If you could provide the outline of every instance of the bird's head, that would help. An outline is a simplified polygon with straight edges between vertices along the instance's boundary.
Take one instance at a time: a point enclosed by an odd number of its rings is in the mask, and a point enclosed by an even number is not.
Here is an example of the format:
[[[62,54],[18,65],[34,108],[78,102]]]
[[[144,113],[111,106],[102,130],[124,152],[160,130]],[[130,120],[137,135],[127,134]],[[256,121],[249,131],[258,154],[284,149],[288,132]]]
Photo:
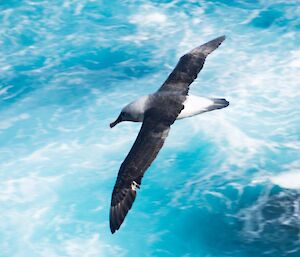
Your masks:
[[[119,123],[125,121],[135,121],[134,118],[130,112],[128,112],[126,108],[123,108],[121,112],[118,117],[114,122],[110,123],[110,127],[112,128],[118,124]]]

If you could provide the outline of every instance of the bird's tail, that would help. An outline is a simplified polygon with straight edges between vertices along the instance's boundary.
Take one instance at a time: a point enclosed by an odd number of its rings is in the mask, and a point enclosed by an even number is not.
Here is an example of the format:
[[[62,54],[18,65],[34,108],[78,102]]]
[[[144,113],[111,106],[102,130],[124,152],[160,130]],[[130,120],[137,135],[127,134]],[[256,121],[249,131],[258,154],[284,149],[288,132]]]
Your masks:
[[[216,110],[217,109],[221,109],[226,107],[230,104],[229,103],[226,99],[222,98],[212,98],[210,99],[214,102],[213,103],[210,107],[209,105],[209,109],[208,111]]]

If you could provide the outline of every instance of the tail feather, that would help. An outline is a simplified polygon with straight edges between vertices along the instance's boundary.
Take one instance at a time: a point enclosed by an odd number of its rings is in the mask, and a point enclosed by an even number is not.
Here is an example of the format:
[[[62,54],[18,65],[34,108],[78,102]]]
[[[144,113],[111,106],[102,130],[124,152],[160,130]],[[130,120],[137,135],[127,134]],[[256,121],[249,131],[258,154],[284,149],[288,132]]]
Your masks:
[[[217,109],[221,109],[226,107],[230,104],[229,103],[226,99],[222,98],[212,98],[211,101],[212,99],[213,103],[212,105],[208,107],[208,111],[216,110]]]

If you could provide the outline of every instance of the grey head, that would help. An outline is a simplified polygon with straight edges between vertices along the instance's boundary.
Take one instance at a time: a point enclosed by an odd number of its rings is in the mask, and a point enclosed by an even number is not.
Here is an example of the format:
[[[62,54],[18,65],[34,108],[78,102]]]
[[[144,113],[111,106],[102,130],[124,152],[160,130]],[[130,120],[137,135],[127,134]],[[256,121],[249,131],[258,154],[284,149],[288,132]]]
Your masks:
[[[118,117],[114,122],[110,123],[110,127],[112,128],[118,124],[119,123],[125,121],[135,121],[134,118],[131,113],[126,111],[127,110],[123,110],[125,109],[124,107]]]
[[[149,107],[150,99],[149,95],[145,96],[143,96],[132,102],[124,107],[121,112],[117,119],[113,122],[110,125],[111,128],[123,121],[139,122],[143,122],[144,114],[145,110]]]

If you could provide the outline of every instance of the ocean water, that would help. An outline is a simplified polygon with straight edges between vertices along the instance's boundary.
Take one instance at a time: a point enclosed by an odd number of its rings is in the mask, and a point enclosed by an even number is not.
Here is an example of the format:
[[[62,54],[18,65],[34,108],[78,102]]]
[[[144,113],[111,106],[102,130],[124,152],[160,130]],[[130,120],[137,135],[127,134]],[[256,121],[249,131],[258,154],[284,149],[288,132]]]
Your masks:
[[[184,1],[178,0],[109,0],[1,0],[0,8],[0,257],[105,257],[110,256],[261,257],[300,257],[300,84],[299,80],[300,60],[300,0],[231,0]],[[203,69],[191,88],[191,94],[213,97],[224,97],[231,102],[228,108],[179,121],[174,124],[163,149],[146,174],[136,200],[121,229],[114,236],[110,233],[108,219],[111,193],[119,167],[129,150],[139,130],[139,124],[123,123],[112,129],[107,125],[116,118],[122,106],[141,95],[153,92],[161,85],[181,55],[198,45],[223,34],[228,36],[222,46],[209,56]]]

